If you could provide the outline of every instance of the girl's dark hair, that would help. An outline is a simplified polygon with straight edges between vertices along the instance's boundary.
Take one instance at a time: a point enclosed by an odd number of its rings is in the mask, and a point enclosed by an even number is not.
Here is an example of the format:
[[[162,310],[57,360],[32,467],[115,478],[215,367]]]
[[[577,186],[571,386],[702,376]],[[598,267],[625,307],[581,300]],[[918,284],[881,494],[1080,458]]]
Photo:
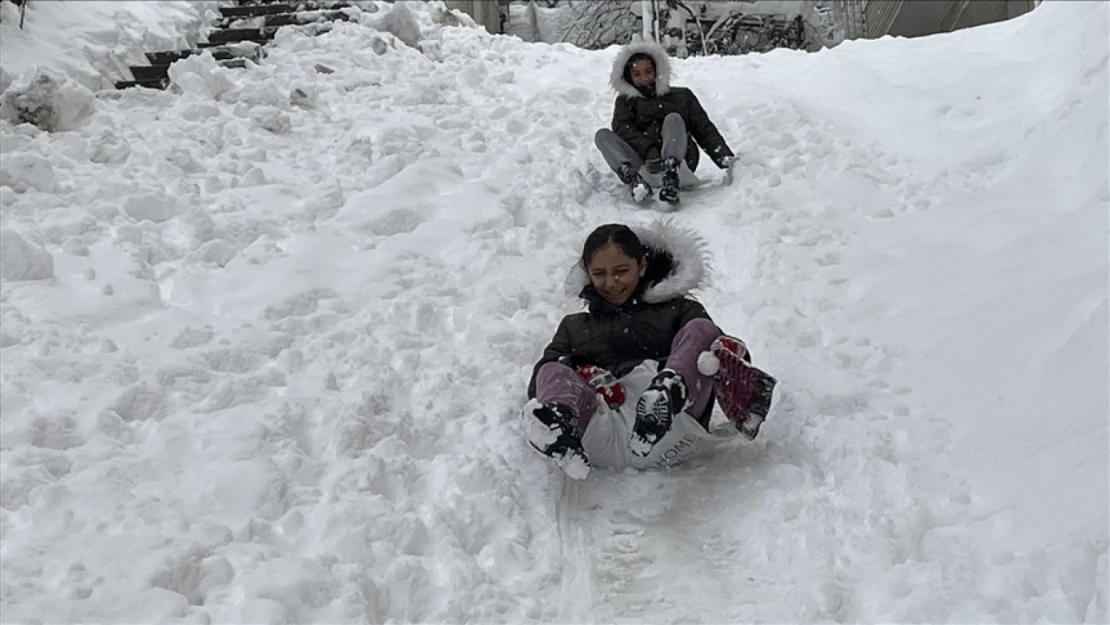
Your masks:
[[[639,238],[628,226],[621,224],[607,224],[598,227],[587,237],[583,247],[581,262],[583,268],[588,270],[589,264],[595,254],[602,248],[610,244],[614,244],[626,255],[637,260],[643,259],[646,255],[646,251]]]

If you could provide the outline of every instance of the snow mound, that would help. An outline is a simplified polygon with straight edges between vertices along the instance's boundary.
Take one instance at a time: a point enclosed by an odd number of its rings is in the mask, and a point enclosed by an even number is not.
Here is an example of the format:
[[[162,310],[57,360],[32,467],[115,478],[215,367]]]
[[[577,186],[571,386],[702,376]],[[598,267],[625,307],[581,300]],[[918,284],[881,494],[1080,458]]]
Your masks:
[[[90,90],[70,79],[47,71],[40,70],[22,80],[18,80],[7,86],[0,98],[0,117],[14,123],[29,123],[47,132],[72,130],[91,115],[94,107],[95,97]]]
[[[19,194],[32,190],[47,193],[53,193],[58,188],[53,167],[48,159],[38,154],[21,151],[6,153],[0,165],[0,185],[10,188]]]
[[[423,37],[419,24],[406,3],[402,2],[396,4],[380,18],[378,25],[380,29],[390,33],[410,47],[416,48]]]
[[[206,52],[199,55],[190,56],[177,62],[170,66],[168,74],[170,79],[182,93],[207,99],[217,100],[226,94],[233,91],[237,85],[233,74],[238,70],[222,67],[211,54]]]
[[[0,229],[0,279],[7,281],[23,281],[44,280],[52,278],[54,274],[54,262],[51,253],[40,247],[30,242],[17,232],[6,229]]]

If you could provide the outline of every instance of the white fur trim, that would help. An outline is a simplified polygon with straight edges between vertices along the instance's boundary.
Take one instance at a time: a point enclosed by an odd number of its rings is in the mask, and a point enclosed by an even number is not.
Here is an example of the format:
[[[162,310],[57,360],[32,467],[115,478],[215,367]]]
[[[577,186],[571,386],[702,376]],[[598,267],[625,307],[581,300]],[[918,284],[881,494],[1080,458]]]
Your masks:
[[[706,285],[708,277],[708,255],[706,243],[695,231],[679,227],[669,220],[660,220],[643,229],[632,227],[644,246],[669,252],[674,260],[675,266],[671,274],[644,292],[643,301],[650,303],[657,303],[683,296]]]
[[[670,274],[644,292],[643,301],[650,303],[659,303],[687,295],[691,292],[708,286],[709,262],[706,242],[694,231],[677,225],[668,219],[660,219],[646,226],[629,225],[645,247],[668,252],[672,257],[674,265]],[[574,298],[590,283],[588,275],[580,263],[576,263],[566,280],[566,293]]]
[[[620,94],[635,98],[643,96],[633,85],[624,79],[624,68],[630,58],[635,54],[644,53],[650,55],[654,61],[656,72],[656,95],[664,95],[670,90],[671,68],[669,58],[664,48],[660,45],[652,41],[640,41],[625,45],[619,51],[614,61],[611,72],[610,81],[611,87]]]

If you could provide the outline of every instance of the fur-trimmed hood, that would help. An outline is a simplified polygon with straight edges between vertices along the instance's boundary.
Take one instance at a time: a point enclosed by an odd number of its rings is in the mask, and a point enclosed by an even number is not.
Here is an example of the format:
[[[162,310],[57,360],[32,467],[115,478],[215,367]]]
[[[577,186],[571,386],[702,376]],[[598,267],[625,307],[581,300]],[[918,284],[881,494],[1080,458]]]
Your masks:
[[[688,295],[693,291],[707,287],[709,283],[709,259],[705,241],[694,231],[680,227],[669,220],[661,219],[646,226],[630,225],[630,229],[635,233],[647,251],[647,270],[633,299],[650,304],[657,304]],[[566,286],[566,295],[579,297],[594,305],[600,298],[590,281],[589,277],[581,262],[577,262],[568,276]]]
[[[651,56],[654,62],[656,74],[655,91],[656,95],[664,95],[670,90],[671,68],[669,58],[664,48],[656,42],[650,41],[639,41],[625,45],[619,50],[612,67],[610,79],[610,86],[620,94],[635,98],[643,97],[639,90],[633,85],[627,77],[626,67],[632,56],[642,53]]]

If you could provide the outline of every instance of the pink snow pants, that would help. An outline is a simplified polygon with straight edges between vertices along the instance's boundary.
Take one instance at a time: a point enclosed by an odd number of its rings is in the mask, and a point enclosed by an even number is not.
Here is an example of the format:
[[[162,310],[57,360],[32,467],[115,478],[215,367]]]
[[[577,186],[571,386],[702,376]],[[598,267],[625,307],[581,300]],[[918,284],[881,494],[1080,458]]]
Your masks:
[[[672,342],[671,353],[664,365],[679,374],[687,386],[691,405],[687,412],[696,418],[705,410],[713,388],[714,378],[700,374],[697,367],[697,359],[701,353],[708,350],[713,341],[723,334],[711,320],[700,318],[688,322],[679,330]],[[536,398],[542,403],[557,403],[569,407],[578,419],[579,432],[582,434],[598,407],[597,393],[573,369],[561,363],[551,362],[542,366],[538,372],[536,382]]]

